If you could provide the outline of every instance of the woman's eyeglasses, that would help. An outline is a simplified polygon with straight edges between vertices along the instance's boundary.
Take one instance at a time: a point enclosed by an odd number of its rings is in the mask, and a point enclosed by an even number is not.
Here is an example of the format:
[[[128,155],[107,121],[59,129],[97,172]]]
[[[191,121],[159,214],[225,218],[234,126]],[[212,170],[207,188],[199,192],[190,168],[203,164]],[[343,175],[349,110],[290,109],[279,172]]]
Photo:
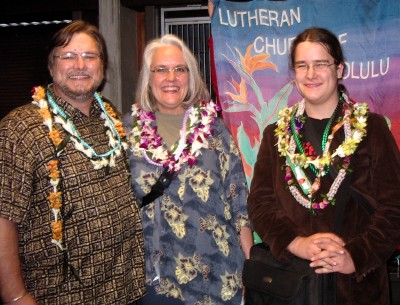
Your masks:
[[[150,70],[151,72],[161,76],[166,76],[171,72],[172,72],[176,75],[174,76],[181,76],[189,72],[189,69],[187,67],[183,66],[179,66],[171,68],[163,67],[155,67],[155,68]]]

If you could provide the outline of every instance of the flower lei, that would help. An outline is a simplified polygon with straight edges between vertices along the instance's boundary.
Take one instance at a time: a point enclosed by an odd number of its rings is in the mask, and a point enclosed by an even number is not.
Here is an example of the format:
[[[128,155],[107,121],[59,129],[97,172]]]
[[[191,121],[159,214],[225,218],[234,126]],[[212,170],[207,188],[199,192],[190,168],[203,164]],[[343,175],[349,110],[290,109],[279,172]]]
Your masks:
[[[155,119],[154,113],[145,111],[139,108],[135,104],[132,106],[133,128],[129,135],[132,151],[141,153],[148,162],[159,167],[168,168],[171,173],[178,172],[186,161],[191,167],[197,162],[196,158],[201,154],[201,148],[208,148],[208,137],[213,134],[212,126],[215,122],[217,116],[217,112],[220,110],[219,106],[212,101],[208,102],[202,101],[194,105],[187,109],[184,116],[180,139],[177,143],[172,146],[170,150],[166,150],[161,137],[157,131],[157,127],[154,123]]]
[[[350,157],[355,151],[361,141],[366,134],[368,107],[366,103],[350,103],[346,95],[342,94],[344,102],[344,115],[341,121],[332,128],[332,132],[329,136],[322,155],[316,157],[306,153],[296,153],[296,145],[290,123],[293,114],[296,121],[301,122],[305,107],[305,103],[304,99],[290,108],[286,107],[279,112],[275,134],[278,139],[277,144],[279,155],[286,157],[285,179],[293,196],[300,204],[308,209],[324,209],[328,204],[335,205],[335,196],[348,170],[350,162]],[[329,169],[329,167],[337,157],[343,158],[343,162],[338,174],[334,180],[327,194],[321,194],[322,200],[318,203],[313,196],[320,188],[321,178]],[[330,152],[329,148],[335,134],[342,126],[344,127],[345,139],[334,152]],[[311,163],[317,170],[316,180],[311,184],[308,179],[303,170],[309,166]],[[297,181],[297,187],[292,175],[293,173]]]
[[[114,167],[116,157],[120,156],[121,150],[128,148],[127,144],[122,140],[125,136],[122,122],[118,119],[117,115],[108,103],[101,103],[101,97],[94,95],[103,111],[100,117],[105,120],[106,133],[109,138],[109,145],[111,149],[108,153],[98,156],[88,144],[81,139],[79,133],[71,121],[62,117],[61,108],[58,109],[52,106],[46,98],[46,90],[40,86],[35,86],[32,91],[33,104],[39,107],[39,112],[43,119],[43,122],[47,127],[49,131],[49,136],[56,149],[56,157],[48,162],[49,177],[52,190],[47,198],[54,218],[51,222],[52,237],[51,241],[62,250],[66,250],[63,244],[63,224],[61,215],[62,201],[62,192],[58,189],[61,179],[60,174],[58,157],[65,146],[67,141],[63,140],[59,131],[54,128],[54,123],[60,124],[64,130],[70,137],[65,138],[66,140],[71,139],[76,149],[86,155],[91,161],[95,169],[99,169],[107,166]]]

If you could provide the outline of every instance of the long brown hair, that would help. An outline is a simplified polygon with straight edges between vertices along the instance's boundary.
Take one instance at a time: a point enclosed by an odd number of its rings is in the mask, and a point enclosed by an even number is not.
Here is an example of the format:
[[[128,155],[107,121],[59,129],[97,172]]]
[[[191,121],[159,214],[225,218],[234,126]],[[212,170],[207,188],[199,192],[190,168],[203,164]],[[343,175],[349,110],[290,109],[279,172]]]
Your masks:
[[[290,50],[290,69],[293,70],[295,62],[295,55],[297,46],[301,43],[306,41],[313,42],[321,44],[332,57],[333,57],[335,65],[343,64],[343,71],[342,75],[344,75],[345,70],[346,66],[342,48],[340,42],[334,34],[328,30],[323,28],[314,27],[306,29],[302,32],[296,37],[292,43]],[[343,84],[338,84],[338,90],[346,93],[348,95],[347,90]]]

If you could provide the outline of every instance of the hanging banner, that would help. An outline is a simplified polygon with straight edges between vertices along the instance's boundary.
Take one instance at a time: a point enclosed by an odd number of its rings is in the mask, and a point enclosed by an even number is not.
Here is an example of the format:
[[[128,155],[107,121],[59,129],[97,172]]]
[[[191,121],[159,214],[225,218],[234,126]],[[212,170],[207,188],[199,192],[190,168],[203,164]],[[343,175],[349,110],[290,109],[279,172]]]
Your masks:
[[[212,31],[219,101],[223,110],[223,117],[236,140],[240,149],[249,185],[263,131],[266,126],[276,121],[278,111],[288,105],[290,106],[301,99],[292,81],[295,75],[288,69],[291,43],[297,34],[310,27],[323,27],[336,34],[343,47],[346,63],[346,69],[342,83],[347,87],[351,98],[359,102],[367,102],[371,110],[386,116],[399,146],[400,142],[400,58],[400,0],[360,1],[338,0],[334,1],[316,0],[303,0],[234,2],[213,0],[214,12],[212,19]]]

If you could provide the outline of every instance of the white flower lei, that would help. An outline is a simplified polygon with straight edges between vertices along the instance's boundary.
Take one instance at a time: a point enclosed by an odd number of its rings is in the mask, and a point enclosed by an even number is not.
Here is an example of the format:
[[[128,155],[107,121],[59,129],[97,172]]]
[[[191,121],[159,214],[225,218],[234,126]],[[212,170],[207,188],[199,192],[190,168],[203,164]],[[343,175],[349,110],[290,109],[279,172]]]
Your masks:
[[[122,149],[127,149],[128,147],[127,143],[122,138],[115,126],[118,125],[122,126],[122,122],[115,116],[107,113],[103,108],[100,117],[105,120],[104,125],[107,129],[106,133],[109,139],[108,144],[111,149],[108,154],[102,154],[99,158],[93,148],[81,139],[79,132],[70,120],[62,117],[57,109],[49,105],[49,101],[45,99],[45,96],[41,96],[33,95],[34,99],[33,103],[41,109],[46,109],[52,112],[53,115],[44,119],[44,123],[50,131],[54,130],[53,123],[59,123],[66,132],[71,135],[71,139],[76,149],[86,155],[92,163],[95,169],[100,169],[107,166],[114,167],[116,158],[120,156],[122,152]],[[95,94],[96,100],[97,98]]]

